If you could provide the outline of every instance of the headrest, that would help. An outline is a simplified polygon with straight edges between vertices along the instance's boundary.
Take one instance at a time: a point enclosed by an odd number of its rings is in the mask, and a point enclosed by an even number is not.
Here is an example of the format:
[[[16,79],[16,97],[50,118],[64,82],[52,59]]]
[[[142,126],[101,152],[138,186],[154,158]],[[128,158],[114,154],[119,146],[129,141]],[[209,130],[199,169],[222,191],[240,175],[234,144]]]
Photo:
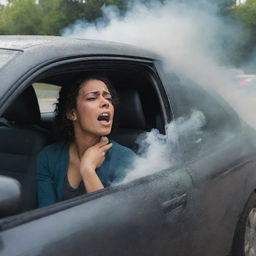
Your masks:
[[[30,86],[22,92],[11,104],[4,113],[3,117],[10,121],[12,121],[23,124],[34,124],[39,122],[40,120],[40,112],[38,103],[36,95],[33,87],[31,86]]]
[[[118,105],[116,110],[117,114],[118,123],[118,127],[122,128],[133,129],[139,129],[143,130],[146,129],[146,123],[142,106],[140,98],[138,91],[130,89],[126,89],[119,92],[118,92],[120,99],[120,104]]]

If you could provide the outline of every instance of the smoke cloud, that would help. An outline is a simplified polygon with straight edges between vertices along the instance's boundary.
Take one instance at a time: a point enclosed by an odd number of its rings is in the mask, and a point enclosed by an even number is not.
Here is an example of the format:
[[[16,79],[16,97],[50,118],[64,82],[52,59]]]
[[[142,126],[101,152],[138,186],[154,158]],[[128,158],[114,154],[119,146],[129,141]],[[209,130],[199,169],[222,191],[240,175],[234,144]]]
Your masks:
[[[163,4],[155,1],[148,1],[147,4],[135,3],[131,4],[130,8],[123,16],[115,6],[103,7],[103,17],[92,23],[77,21],[63,31],[63,36],[92,39],[106,40],[131,44],[151,50],[162,56],[166,64],[164,68],[173,70],[180,77],[187,77],[206,89],[214,89],[231,104],[250,125],[256,125],[256,121],[253,109],[256,107],[255,101],[256,97],[250,93],[241,90],[233,79],[243,70],[232,67],[231,57],[237,52],[230,50],[242,43],[244,35],[243,28],[237,23],[232,23],[230,19],[219,16],[217,5],[203,1],[167,1]],[[178,126],[184,134],[198,133],[205,122],[204,114],[195,110],[190,118],[186,117],[179,119],[174,123],[168,124],[166,136],[160,134],[154,129],[139,140],[148,145],[146,149],[141,147],[142,156],[136,162],[136,170],[128,175],[125,181],[131,180],[137,177],[150,173],[154,170],[163,169],[173,165],[175,161],[175,138],[172,137],[174,126]]]
[[[202,72],[202,67],[206,67],[203,71],[210,75],[212,73],[211,68],[217,71],[221,68],[216,63],[222,63],[224,58],[227,54],[228,49],[227,45],[234,45],[239,40],[237,36],[237,30],[233,28],[233,24],[229,24],[216,15],[217,7],[211,4],[198,4],[186,4],[173,1],[162,4],[158,2],[150,1],[147,5],[139,3],[132,5],[130,10],[123,17],[115,6],[105,7],[102,10],[104,16],[93,23],[78,21],[63,31],[64,36],[105,40],[127,43],[146,48],[159,54],[174,66],[176,70],[191,76],[195,77],[195,75],[202,77]]]
[[[150,132],[146,133],[137,139],[137,143],[139,144],[140,148],[139,147],[140,156],[136,159],[134,163],[135,169],[129,170],[127,172],[128,174],[122,182],[128,182],[143,176],[148,175],[156,171],[156,170],[165,169],[175,165],[177,157],[177,143],[176,130],[178,130],[183,134],[189,137],[192,135],[199,135],[194,142],[196,144],[201,142],[200,136],[201,130],[206,123],[206,119],[202,112],[194,110],[189,117],[181,117],[167,125],[166,130],[166,135],[160,134],[158,130],[154,129]]]

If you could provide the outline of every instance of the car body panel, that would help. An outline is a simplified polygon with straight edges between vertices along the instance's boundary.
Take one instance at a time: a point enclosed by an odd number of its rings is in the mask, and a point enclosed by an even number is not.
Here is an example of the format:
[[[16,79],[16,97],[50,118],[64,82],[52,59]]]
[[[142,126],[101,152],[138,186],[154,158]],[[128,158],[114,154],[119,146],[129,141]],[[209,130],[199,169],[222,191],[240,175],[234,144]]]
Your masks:
[[[233,141],[226,141],[219,144],[216,150],[199,159],[188,164],[189,172],[193,181],[193,187],[191,194],[193,207],[193,214],[191,217],[191,224],[193,223],[191,230],[191,255],[228,255],[232,247],[233,235],[242,210],[247,200],[252,192],[252,188],[255,186],[256,180],[254,173],[255,171],[255,156],[247,157],[251,153],[246,145],[246,136],[241,132],[240,136],[229,138]],[[256,150],[252,146],[250,150]]]
[[[170,71],[165,71],[159,62],[157,64],[162,81],[165,88],[168,93],[169,99],[172,103],[173,114],[176,120],[179,116],[187,116],[191,110],[190,108],[202,111],[206,119],[206,127],[198,135],[197,143],[191,143],[195,138],[184,137],[177,127],[180,141],[180,146],[184,163],[192,179],[191,199],[190,220],[189,227],[191,238],[187,245],[190,255],[207,255],[211,256],[228,255],[231,250],[235,229],[243,209],[249,197],[255,190],[256,179],[255,172],[256,163],[255,155],[256,149],[255,132],[252,128],[241,122],[237,114],[228,104],[223,102],[219,96],[209,90],[213,99],[212,103],[210,99],[206,98],[206,104],[203,96],[193,95],[196,102],[190,102],[189,96],[184,95],[186,94],[190,95],[193,87],[193,82],[189,81],[183,86],[182,82]],[[220,103],[221,107],[216,109],[216,103]]]
[[[15,256],[28,255],[78,255],[157,255],[160,251],[162,255],[169,255],[169,251],[180,252],[178,245],[182,245],[185,241],[187,237],[186,227],[182,224],[186,219],[186,202],[177,203],[165,209],[165,203],[187,193],[188,188],[191,186],[191,180],[186,171],[179,168],[175,170],[166,170],[150,177],[139,180],[128,186],[124,186],[122,190],[115,189],[98,198],[94,199],[49,215],[43,216],[39,219],[8,228],[0,234],[0,240],[1,247],[0,251],[2,256],[9,255]],[[178,236],[170,236],[174,232],[178,232],[183,228],[183,232]],[[15,218],[7,224],[10,226],[11,222],[15,222]],[[16,241],[15,246],[13,246],[13,241]],[[89,197],[94,195],[82,196],[85,197]]]

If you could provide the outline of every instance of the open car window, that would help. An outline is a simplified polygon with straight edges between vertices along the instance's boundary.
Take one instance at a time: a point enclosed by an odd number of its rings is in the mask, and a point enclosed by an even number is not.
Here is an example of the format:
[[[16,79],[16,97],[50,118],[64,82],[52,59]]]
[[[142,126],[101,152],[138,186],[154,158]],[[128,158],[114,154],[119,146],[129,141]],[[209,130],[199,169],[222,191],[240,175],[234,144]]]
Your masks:
[[[56,103],[59,96],[59,92],[61,87],[52,84],[46,83],[40,83],[36,82],[38,83],[33,83],[33,87],[36,93],[39,105],[40,111],[42,113],[50,113],[54,112],[55,107],[55,103]]]
[[[99,61],[89,61],[87,60],[83,62],[59,63],[47,70],[44,69],[41,74],[27,80],[22,92],[13,102],[14,107],[25,96],[21,104],[24,108],[15,107],[16,110],[15,115],[11,114],[12,121],[17,125],[17,129],[16,135],[20,138],[15,138],[14,150],[11,151],[11,157],[15,166],[10,168],[6,174],[20,181],[26,195],[26,204],[22,209],[23,212],[37,208],[36,195],[36,184],[35,161],[38,154],[44,146],[54,143],[58,141],[58,135],[54,126],[55,118],[54,108],[59,96],[60,89],[64,86],[70,86],[81,77],[86,77],[96,73],[102,74],[109,79],[119,95],[119,104],[115,112],[117,119],[114,128],[109,136],[111,140],[138,153],[137,137],[157,128],[163,135],[165,132],[166,117],[165,109],[166,105],[164,93],[161,89],[161,84],[157,82],[157,77],[149,63],[125,61],[113,61],[111,62],[103,60]],[[19,153],[26,156],[26,160],[20,159],[15,160],[17,154],[15,146],[18,142],[24,146]],[[25,145],[23,141],[29,136],[30,145]],[[40,113],[35,113],[37,101],[39,105]],[[22,122],[23,126],[22,131],[19,130],[18,124]],[[34,95],[29,89],[33,89],[37,95]],[[21,111],[27,115],[17,113]],[[25,135],[18,136],[20,132]],[[159,167],[154,172],[160,171]],[[147,176],[153,172],[141,176]],[[22,161],[21,165],[18,161]]]

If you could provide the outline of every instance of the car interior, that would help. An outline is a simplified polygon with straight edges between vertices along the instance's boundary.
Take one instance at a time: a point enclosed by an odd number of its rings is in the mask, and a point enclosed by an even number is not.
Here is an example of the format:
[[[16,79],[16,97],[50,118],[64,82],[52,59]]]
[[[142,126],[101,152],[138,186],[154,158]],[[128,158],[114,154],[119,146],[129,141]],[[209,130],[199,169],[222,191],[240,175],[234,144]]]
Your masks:
[[[125,66],[125,65],[97,67],[95,72],[95,66],[90,67],[79,64],[82,67],[67,66],[54,68],[43,73],[31,82],[6,110],[0,118],[0,175],[8,176],[16,179],[21,183],[23,196],[23,201],[22,212],[37,208],[36,191],[36,159],[38,153],[45,145],[56,142],[58,137],[54,128],[54,112],[42,113],[40,111],[37,95],[34,89],[36,83],[40,83],[49,84],[60,87],[65,86],[71,86],[74,81],[81,77],[86,77],[92,74],[100,74],[108,78],[117,92],[119,97],[119,103],[115,111],[116,118],[114,128],[109,138],[137,152],[139,148],[136,143],[136,139],[139,135],[149,131],[153,128],[158,129],[161,133],[165,132],[165,123],[163,115],[163,111],[154,80],[150,72],[143,67],[135,66]]]

